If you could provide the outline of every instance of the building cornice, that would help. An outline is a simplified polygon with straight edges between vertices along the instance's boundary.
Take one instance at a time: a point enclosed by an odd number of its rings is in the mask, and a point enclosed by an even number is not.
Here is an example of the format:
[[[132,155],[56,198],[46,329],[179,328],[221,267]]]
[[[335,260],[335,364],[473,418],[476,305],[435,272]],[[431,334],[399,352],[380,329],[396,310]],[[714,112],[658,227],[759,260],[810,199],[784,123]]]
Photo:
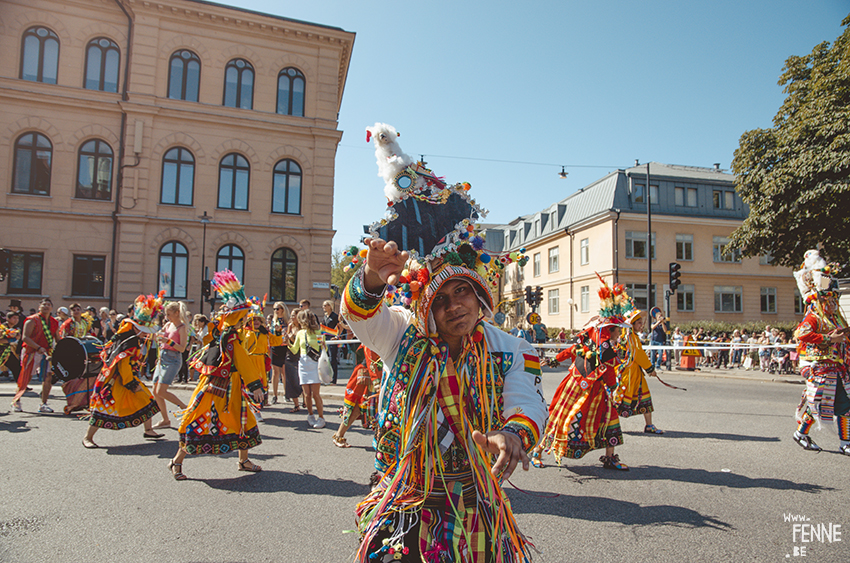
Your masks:
[[[156,14],[160,18],[167,18],[182,26],[187,18],[192,18],[195,24],[205,24],[214,27],[232,29],[242,35],[251,34],[266,38],[270,36],[288,41],[323,47],[340,49],[338,76],[337,112],[339,110],[347,77],[355,34],[339,28],[262,13],[239,8],[195,0],[165,0],[159,1],[137,0],[125,0],[124,3],[132,8],[137,18],[144,13]]]

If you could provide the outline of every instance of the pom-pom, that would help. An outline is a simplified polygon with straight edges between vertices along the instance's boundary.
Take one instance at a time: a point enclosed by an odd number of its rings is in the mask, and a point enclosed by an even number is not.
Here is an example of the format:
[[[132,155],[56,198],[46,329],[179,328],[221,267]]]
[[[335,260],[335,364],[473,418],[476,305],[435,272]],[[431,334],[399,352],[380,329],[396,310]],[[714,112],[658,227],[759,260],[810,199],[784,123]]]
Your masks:
[[[409,282],[409,287],[412,292],[416,292],[419,291],[420,287],[420,282],[414,280]]]
[[[479,260],[483,263],[487,264],[491,261],[491,257],[487,254],[483,253],[479,256]]]
[[[368,250],[366,249],[361,249],[358,254],[359,254],[359,256],[364,258],[367,256],[368,252]],[[353,246],[352,248],[354,248]]]
[[[444,257],[445,262],[455,266],[460,266],[463,262],[460,256],[457,252],[448,252]]]
[[[479,251],[483,249],[484,244],[484,240],[482,237],[478,236],[474,236],[471,240],[472,245],[475,250]]]
[[[428,270],[425,268],[420,268],[416,274],[416,278],[419,282],[422,287],[426,286],[430,281],[430,276]]]

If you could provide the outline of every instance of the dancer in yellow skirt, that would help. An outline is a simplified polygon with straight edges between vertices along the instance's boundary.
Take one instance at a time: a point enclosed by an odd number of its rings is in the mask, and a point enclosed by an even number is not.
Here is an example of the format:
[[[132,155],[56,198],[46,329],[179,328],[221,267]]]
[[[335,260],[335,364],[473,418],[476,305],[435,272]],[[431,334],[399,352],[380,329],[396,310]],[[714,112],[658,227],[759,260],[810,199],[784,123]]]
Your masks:
[[[244,347],[254,365],[254,369],[262,374],[261,378],[264,396],[263,405],[268,405],[269,385],[269,373],[271,369],[271,347],[283,345],[283,337],[270,332],[266,326],[261,308],[255,305],[244,328],[240,332]],[[255,414],[259,422],[263,421],[261,414],[258,410]]]
[[[135,301],[133,318],[124,320],[119,329],[100,354],[104,364],[95,384],[90,403],[91,416],[88,430],[82,442],[85,448],[92,449],[99,447],[92,439],[99,428],[118,430],[143,425],[145,439],[158,439],[164,436],[152,430],[152,417],[160,411],[152,394],[136,375],[143,366],[147,348],[145,342],[156,329],[152,322],[162,310],[162,293],[157,296],[139,296]]]
[[[635,414],[643,414],[645,419],[644,433],[663,434],[652,422],[652,413],[654,409],[651,396],[645,375],[655,375],[655,370],[640,341],[638,335],[643,325],[643,320],[640,309],[633,309],[629,314],[626,319],[631,326],[627,331],[626,342],[626,358],[617,368],[619,376],[619,383],[612,396],[613,402],[617,409],[620,417],[625,418]]]
[[[263,400],[262,373],[256,370],[239,337],[239,329],[251,308],[251,302],[245,298],[243,287],[230,270],[215,273],[212,285],[224,302],[219,323],[221,334],[219,340],[211,342],[192,366],[199,372],[199,381],[179,426],[180,439],[179,450],[168,466],[176,480],[188,479],[182,472],[183,460],[187,454],[203,454],[220,455],[238,449],[240,471],[259,472],[262,468],[248,460],[247,450],[261,443],[256,421],[249,404],[253,400],[257,405]]]

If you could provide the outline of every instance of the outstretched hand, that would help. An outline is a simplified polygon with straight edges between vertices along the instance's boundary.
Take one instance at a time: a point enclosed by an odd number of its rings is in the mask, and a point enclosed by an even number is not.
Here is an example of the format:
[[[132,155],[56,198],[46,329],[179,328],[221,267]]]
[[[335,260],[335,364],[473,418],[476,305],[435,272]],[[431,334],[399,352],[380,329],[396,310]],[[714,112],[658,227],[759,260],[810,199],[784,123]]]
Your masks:
[[[409,257],[409,253],[405,251],[399,251],[397,244],[393,241],[387,242],[378,238],[368,238],[364,240],[368,250],[364,273],[364,279],[365,289],[370,292],[379,291],[384,284],[396,285]]]
[[[478,431],[473,431],[473,440],[486,452],[498,456],[490,471],[496,479],[508,479],[516,468],[517,464],[521,462],[524,472],[529,470],[530,461],[522,446],[520,438],[513,433],[501,431],[492,431],[485,434]]]

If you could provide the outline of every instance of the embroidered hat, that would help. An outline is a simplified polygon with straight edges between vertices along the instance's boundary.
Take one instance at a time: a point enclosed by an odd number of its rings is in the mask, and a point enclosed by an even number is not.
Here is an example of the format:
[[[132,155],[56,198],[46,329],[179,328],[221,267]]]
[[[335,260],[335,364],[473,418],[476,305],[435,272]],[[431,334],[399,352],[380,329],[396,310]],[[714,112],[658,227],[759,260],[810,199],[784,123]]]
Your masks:
[[[369,236],[395,242],[400,249],[408,251],[412,258],[396,286],[388,288],[388,301],[413,309],[417,327],[427,335],[435,330],[430,312],[433,297],[443,284],[450,279],[461,277],[473,286],[486,315],[491,317],[493,310],[493,292],[505,267],[514,261],[523,266],[529,261],[522,248],[519,252],[501,253],[485,250],[485,239],[474,223],[487,214],[469,195],[471,184],[464,182],[449,185],[420,162],[416,162],[402,151],[397,140],[400,134],[391,126],[380,122],[367,129],[367,141],[374,141],[379,174],[385,181],[384,192],[388,199],[388,207],[384,217],[363,229]],[[364,262],[365,252],[352,247],[345,253],[352,261],[345,269],[351,269]]]

